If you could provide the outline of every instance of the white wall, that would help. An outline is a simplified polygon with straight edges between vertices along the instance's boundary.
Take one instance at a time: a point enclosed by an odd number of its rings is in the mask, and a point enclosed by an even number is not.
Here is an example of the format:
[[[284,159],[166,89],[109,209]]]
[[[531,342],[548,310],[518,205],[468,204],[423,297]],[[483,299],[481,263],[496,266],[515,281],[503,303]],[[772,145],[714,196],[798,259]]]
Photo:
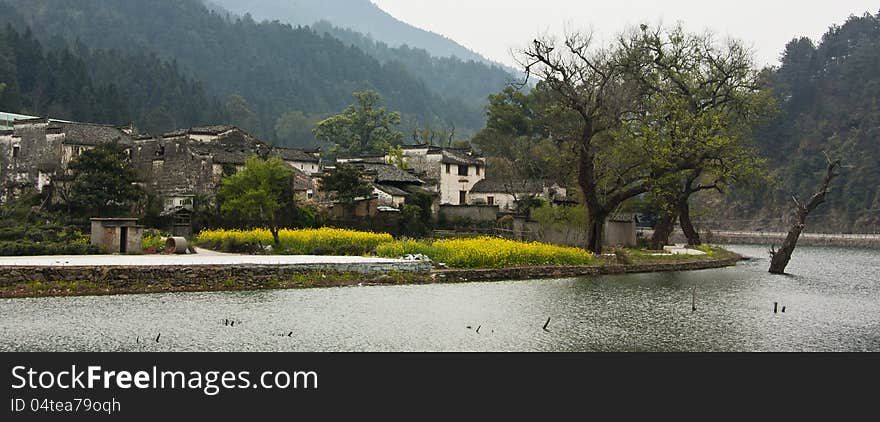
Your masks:
[[[470,199],[470,191],[477,182],[485,178],[485,166],[481,166],[480,176],[476,174],[476,166],[468,166],[468,176],[458,176],[458,165],[454,164],[449,164],[449,173],[445,172],[447,164],[440,163],[441,170],[440,177],[440,204],[465,205],[472,203]],[[460,191],[467,191],[466,200],[464,204],[460,203]]]
[[[497,205],[501,211],[512,211],[516,209],[514,195],[506,193],[470,193],[470,199],[471,203],[477,203],[489,205]],[[493,204],[488,204],[488,197],[492,196],[494,200]]]
[[[320,170],[318,163],[312,162],[290,161],[285,161],[290,165],[295,168],[309,175],[319,172]]]

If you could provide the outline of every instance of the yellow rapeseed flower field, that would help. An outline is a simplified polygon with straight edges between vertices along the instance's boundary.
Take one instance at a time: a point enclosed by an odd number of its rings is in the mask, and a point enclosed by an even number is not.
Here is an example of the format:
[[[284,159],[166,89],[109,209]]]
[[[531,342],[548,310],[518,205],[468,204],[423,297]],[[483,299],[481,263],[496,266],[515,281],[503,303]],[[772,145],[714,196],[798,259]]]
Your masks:
[[[361,255],[373,251],[379,244],[393,241],[392,235],[385,233],[376,233],[326,227],[318,229],[282,229],[279,233],[280,244],[274,251],[275,253],[298,254],[330,254]],[[206,230],[199,233],[196,237],[196,243],[210,249],[229,251],[239,251],[257,246],[274,246],[272,234],[268,229],[255,229],[251,230]]]
[[[453,268],[497,268],[523,266],[544,266],[589,265],[595,261],[593,255],[584,249],[551,245],[535,242],[530,243],[490,237],[444,239],[435,241],[403,239],[395,241],[390,234],[366,232],[333,228],[280,230],[280,246],[275,247],[271,233],[268,229],[240,230],[204,230],[196,236],[196,243],[206,248],[231,252],[255,251],[267,246],[273,246],[272,252],[281,254],[362,255],[374,253],[383,257],[396,258],[411,254],[423,254],[438,262],[442,262]]]
[[[442,262],[452,268],[497,268],[523,266],[543,266],[588,265],[594,262],[593,255],[584,249],[551,245],[535,242],[529,243],[490,237],[447,239],[432,242],[409,240],[404,240],[381,244],[377,249],[377,254],[386,257],[399,257],[408,254],[424,254],[436,262]]]

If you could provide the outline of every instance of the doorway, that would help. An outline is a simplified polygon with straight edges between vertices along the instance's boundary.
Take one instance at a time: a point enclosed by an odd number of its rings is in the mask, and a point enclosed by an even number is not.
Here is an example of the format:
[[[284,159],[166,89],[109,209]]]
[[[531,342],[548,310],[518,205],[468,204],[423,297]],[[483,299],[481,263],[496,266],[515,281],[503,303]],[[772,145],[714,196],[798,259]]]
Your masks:
[[[124,254],[127,253],[127,245],[128,231],[128,227],[120,227],[120,253]]]

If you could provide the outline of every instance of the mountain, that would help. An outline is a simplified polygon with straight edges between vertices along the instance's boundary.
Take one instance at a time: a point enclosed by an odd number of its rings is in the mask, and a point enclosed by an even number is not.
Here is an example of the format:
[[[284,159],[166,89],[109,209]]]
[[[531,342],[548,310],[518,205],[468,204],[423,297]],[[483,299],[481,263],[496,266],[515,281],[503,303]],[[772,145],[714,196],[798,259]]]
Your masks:
[[[299,112],[313,117],[337,113],[353,101],[352,92],[368,89],[377,90],[389,109],[402,111],[406,130],[422,123],[453,124],[464,132],[472,132],[484,125],[481,111],[459,99],[444,98],[436,94],[398,62],[390,61],[383,63],[359,49],[326,34],[320,34],[309,28],[274,22],[256,22],[248,16],[237,18],[210,10],[199,0],[0,0],[0,7],[21,16],[18,28],[29,27],[36,38],[52,48],[66,48],[80,43],[90,49],[113,51],[120,55],[155,54],[158,59],[172,63],[185,75],[199,82],[208,94],[225,102],[230,122],[251,131],[267,140],[285,145],[286,140],[278,138],[275,129],[282,115]],[[169,110],[174,116],[179,110]]]
[[[776,184],[774,188],[755,194],[735,193],[733,202],[720,207],[729,210],[724,216],[731,220],[752,219],[742,228],[787,229],[780,219],[784,211],[793,208],[792,195],[804,201],[814,192],[824,174],[827,156],[842,159],[843,167],[840,177],[835,180],[826,202],[809,218],[808,227],[811,231],[876,232],[880,229],[880,144],[880,32],[880,14],[850,17],[843,25],[833,25],[817,43],[808,38],[796,38],[787,44],[782,55],[782,65],[770,72],[770,84],[779,104],[780,112],[771,122],[757,131],[755,141],[770,162]]]
[[[240,16],[249,13],[258,20],[277,20],[295,25],[310,25],[319,21],[327,21],[336,26],[357,31],[392,47],[406,46],[427,50],[432,56],[445,57],[455,56],[462,60],[492,63],[480,55],[441,35],[420,29],[401,21],[384,11],[369,0],[209,0]]]
[[[365,52],[383,63],[395,62],[401,64],[411,74],[423,81],[432,92],[444,98],[452,100],[459,99],[478,112],[486,105],[488,96],[499,92],[512,82],[516,82],[516,77],[500,66],[487,64],[470,60],[466,61],[455,57],[442,57],[432,56],[427,50],[405,46],[393,47],[355,31],[338,27],[326,21],[320,21],[310,26],[318,33],[326,33]]]
[[[181,126],[194,126],[203,125],[226,117],[223,107],[207,95],[200,84],[181,75],[174,63],[160,60],[154,56],[138,54],[122,54],[112,51],[87,49],[80,44],[75,48],[46,49],[28,32],[20,33],[10,26],[0,31],[0,80],[5,89],[0,89],[0,110],[30,115],[49,116],[61,119],[122,125],[133,123],[142,130],[158,134]]]

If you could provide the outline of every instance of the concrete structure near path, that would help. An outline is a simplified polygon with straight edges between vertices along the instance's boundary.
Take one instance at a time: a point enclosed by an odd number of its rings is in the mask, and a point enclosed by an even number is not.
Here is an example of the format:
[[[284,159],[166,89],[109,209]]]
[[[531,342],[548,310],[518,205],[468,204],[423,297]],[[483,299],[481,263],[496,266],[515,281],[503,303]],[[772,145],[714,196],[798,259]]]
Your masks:
[[[636,227],[637,219],[634,214],[626,213],[620,213],[609,218],[605,225],[605,229],[604,244],[610,246],[637,247]]]
[[[108,253],[119,254],[139,254],[143,253],[143,241],[144,227],[137,224],[137,218],[91,218],[91,244],[99,247]]]

